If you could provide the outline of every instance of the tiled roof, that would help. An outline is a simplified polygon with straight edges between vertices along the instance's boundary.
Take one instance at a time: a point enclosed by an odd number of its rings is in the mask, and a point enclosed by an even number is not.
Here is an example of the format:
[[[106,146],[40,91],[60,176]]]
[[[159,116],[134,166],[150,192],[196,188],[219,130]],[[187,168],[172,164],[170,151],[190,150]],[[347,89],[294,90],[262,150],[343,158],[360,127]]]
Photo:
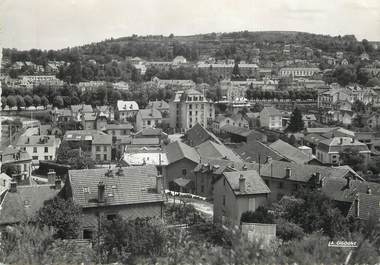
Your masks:
[[[263,143],[259,141],[252,141],[243,145],[234,151],[241,157],[241,158],[248,162],[265,163],[268,158],[269,157],[270,157],[274,160],[282,160],[289,161],[289,160],[276,151],[271,148]]]
[[[106,124],[106,125],[104,130],[129,130],[133,129],[133,125],[129,123],[123,123],[119,124]]]
[[[308,155],[303,152],[297,148],[279,139],[275,142],[268,146],[289,160],[299,164],[305,164],[314,159],[313,155]]]
[[[166,101],[162,100],[158,101],[150,101],[148,104],[148,108],[153,108],[159,110],[169,109],[169,105]]]
[[[230,149],[226,147],[226,146],[222,144],[218,144],[212,141],[209,140],[195,147],[197,151],[201,157],[218,158],[225,158],[225,159],[237,162],[242,162],[241,158]]]
[[[222,173],[227,170],[228,171],[240,171],[245,169],[250,170],[257,170],[258,168],[258,164],[254,163],[250,163],[236,162],[223,159],[203,158],[201,158],[201,160],[199,164],[194,168],[194,172],[202,172],[200,173],[211,172],[217,175]]]
[[[114,205],[123,205],[149,203],[163,202],[163,198],[162,195],[156,192],[156,183],[157,171],[155,167],[151,165],[143,166],[123,167],[120,175],[117,168],[113,173],[113,176],[105,176],[109,169],[105,168],[78,170],[69,170],[69,178],[74,202],[84,208]],[[105,186],[105,192],[104,194],[105,202],[100,204],[98,202],[98,186],[99,182],[103,182]]]
[[[231,125],[224,125],[224,126],[220,128],[220,130],[229,133],[239,135],[243,137],[246,137],[251,134],[252,131],[249,129]]]
[[[370,152],[366,144],[362,143],[355,139],[350,137],[333,137],[335,138],[327,139],[322,141],[318,143],[317,149],[322,150],[328,152],[338,152],[343,151],[347,148],[354,148],[354,149],[359,151],[360,152]]]
[[[316,145],[321,141],[326,140],[326,138],[318,134],[310,133],[311,134],[307,134],[304,138],[304,141],[311,143],[314,143],[312,144]]]
[[[197,122],[193,127],[186,131],[185,135],[187,142],[190,146],[196,146],[208,140],[211,140],[221,144],[222,142],[212,133],[206,129],[201,125]]]
[[[0,154],[2,155],[2,160],[0,161],[4,164],[7,163],[11,163],[19,161],[31,160],[31,158],[28,152],[16,147],[12,146],[9,146],[2,150],[0,150]],[[17,159],[12,156],[15,155],[15,156],[19,155],[19,158]]]
[[[160,139],[157,138],[145,137],[137,138],[132,138],[131,144],[134,145],[141,145],[145,146],[152,145],[160,145]]]
[[[7,192],[1,204],[0,211],[0,224],[4,225],[7,224],[14,224],[33,217],[36,213],[43,205],[45,201],[52,199],[59,193],[60,189],[56,190],[54,186],[46,184],[46,185],[21,186],[17,186],[17,192]]]
[[[171,164],[184,158],[186,158],[196,163],[199,163],[200,159],[200,157],[195,148],[189,146],[179,141],[175,141],[166,146],[166,152],[169,164]]]
[[[153,109],[140,109],[137,114],[139,116],[144,120],[149,119],[162,119],[162,117],[161,112],[156,109],[152,108]]]
[[[63,139],[67,141],[83,141],[85,140],[92,141],[95,135],[100,135],[102,136],[107,135],[107,134],[99,130],[69,130],[71,131],[66,131],[66,132]]]
[[[107,145],[111,145],[112,143],[112,135],[106,135],[108,134],[104,135],[94,134],[93,137],[92,144],[98,144]]]
[[[128,101],[118,100],[117,103],[117,109],[120,111],[135,111],[139,110],[139,106],[138,106],[137,102],[133,101]]]
[[[163,132],[162,133],[162,129],[158,128],[146,127],[148,128],[145,128],[139,131],[134,135],[138,136],[162,136]]]
[[[230,185],[233,191],[236,196],[243,195],[265,194],[270,193],[270,190],[265,183],[261,178],[256,170],[249,170],[247,171],[224,172],[223,174]],[[241,176],[246,179],[245,180],[245,189],[244,191],[240,191],[239,186],[239,179]]]
[[[269,177],[273,178],[286,179],[286,170],[288,167],[291,171],[291,176],[287,179],[300,182],[309,182],[313,174],[319,172],[322,178],[324,177],[328,178],[333,177],[342,178],[348,175],[352,175],[348,169],[343,168],[329,167],[310,165],[305,165],[286,162],[273,160],[271,161],[273,162],[262,165],[260,172],[261,176]]]
[[[371,190],[372,194],[379,195],[380,197],[380,184],[377,183],[351,179],[347,187],[347,179],[339,177],[331,177],[327,178],[323,181],[322,192],[326,194],[330,198],[335,201],[350,202],[352,201],[357,193],[366,193],[369,187]]]
[[[323,134],[331,131],[337,129],[336,127],[322,127],[318,128],[306,128],[306,133],[309,134],[313,133],[314,134]]]
[[[363,220],[367,220],[371,217],[369,216],[376,218],[376,220],[379,220],[380,216],[380,195],[367,194],[363,193],[358,193],[356,197],[358,200],[359,209],[358,214],[359,214],[357,217],[357,211],[355,202],[352,203],[348,213],[348,216],[352,216]]]

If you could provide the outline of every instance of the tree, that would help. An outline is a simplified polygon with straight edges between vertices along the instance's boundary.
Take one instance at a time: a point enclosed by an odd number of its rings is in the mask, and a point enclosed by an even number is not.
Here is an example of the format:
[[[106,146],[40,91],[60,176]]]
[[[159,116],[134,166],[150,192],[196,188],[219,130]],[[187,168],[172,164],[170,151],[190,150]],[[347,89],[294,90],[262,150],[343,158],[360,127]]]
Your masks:
[[[304,122],[302,119],[302,114],[300,110],[297,106],[293,111],[290,118],[290,122],[287,128],[287,131],[292,132],[298,132],[304,129]]]
[[[70,165],[71,169],[83,169],[94,168],[95,166],[95,161],[91,158],[91,154],[84,152],[80,149],[71,149],[68,143],[67,142],[63,142],[60,146],[57,153],[57,162],[64,164]]]
[[[373,87],[380,86],[380,82],[379,78],[375,77],[371,78],[370,78],[367,83],[366,86],[369,87]]]
[[[254,223],[274,224],[274,216],[270,213],[269,213],[267,208],[260,206],[254,211],[248,211],[243,213],[241,217],[241,222]]]
[[[49,103],[49,101],[46,96],[42,96],[41,99],[41,104],[46,108]]]
[[[356,117],[355,116],[352,122],[352,125],[355,127],[359,128],[363,128],[365,126],[362,115],[361,114],[357,114]]]
[[[364,163],[365,159],[363,155],[359,153],[359,151],[355,149],[350,148],[346,148],[340,152],[339,155],[341,161],[343,165],[348,165],[357,171],[365,169],[364,168]]]
[[[352,105],[352,110],[357,113],[361,113],[365,112],[365,105],[362,101],[358,100],[355,100],[353,104]]]
[[[347,65],[343,66],[339,66],[334,70],[333,75],[332,75],[341,86],[345,86],[356,81],[357,77],[356,73],[356,69],[351,65]]]
[[[55,233],[54,237],[62,239],[70,239],[77,238],[79,232],[80,226],[81,208],[69,200],[65,200],[59,197],[55,198],[45,202],[43,207],[38,211],[36,218],[36,222],[40,227],[47,226],[54,228]]]
[[[64,101],[62,96],[57,96],[54,98],[54,102],[53,103],[56,107],[61,108],[64,106]]]
[[[24,100],[26,107],[30,107],[33,103],[33,100],[31,96],[27,95],[25,97],[24,95]]]
[[[2,96],[1,99],[1,106],[2,110],[6,107],[7,103],[7,98],[4,96]]]
[[[19,111],[22,107],[25,107],[25,103],[23,97],[21,95],[17,95],[16,97],[17,107]]]
[[[41,105],[41,99],[38,95],[34,95],[33,98],[33,104],[36,108],[37,107]]]

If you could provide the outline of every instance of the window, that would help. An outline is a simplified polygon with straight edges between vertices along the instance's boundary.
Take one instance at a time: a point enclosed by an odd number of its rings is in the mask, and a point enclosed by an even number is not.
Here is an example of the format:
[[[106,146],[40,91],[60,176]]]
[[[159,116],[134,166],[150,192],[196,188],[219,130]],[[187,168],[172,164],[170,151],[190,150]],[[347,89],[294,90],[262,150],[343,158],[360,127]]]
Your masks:
[[[107,154],[104,154],[103,158],[105,159],[103,160],[107,160]]]
[[[108,219],[106,220],[112,220],[116,219],[117,215],[118,214],[107,214],[106,218]]]
[[[32,160],[38,160],[38,156],[32,156]]]
[[[204,193],[204,186],[202,184],[201,189],[201,193]]]
[[[151,120],[148,120],[147,123],[147,125],[151,125]]]
[[[224,194],[223,196],[223,203],[222,201],[223,205],[224,207],[225,205],[226,199]]]
[[[223,184],[225,187],[226,183],[226,180],[224,178],[223,180]]]
[[[100,160],[101,157],[100,154],[96,154],[96,160]]]
[[[33,153],[37,153],[37,147],[33,147]]]
[[[27,164],[24,164],[24,171],[27,171]]]
[[[90,239],[90,241],[93,237],[93,231],[90,229],[84,229],[83,232],[83,239]]]
[[[100,146],[96,146],[96,151],[99,152],[100,150]]]
[[[187,170],[186,169],[182,169],[182,174],[185,175],[187,174]]]
[[[103,152],[107,152],[107,146],[104,146],[103,150],[105,151]]]
[[[49,160],[49,157],[48,156],[44,156],[44,160]]]
[[[48,147],[44,147],[44,152],[47,153],[48,153]]]
[[[50,156],[50,160],[53,160],[52,157],[53,156]]]
[[[281,189],[283,188],[283,183],[281,182],[278,183],[278,188]]]

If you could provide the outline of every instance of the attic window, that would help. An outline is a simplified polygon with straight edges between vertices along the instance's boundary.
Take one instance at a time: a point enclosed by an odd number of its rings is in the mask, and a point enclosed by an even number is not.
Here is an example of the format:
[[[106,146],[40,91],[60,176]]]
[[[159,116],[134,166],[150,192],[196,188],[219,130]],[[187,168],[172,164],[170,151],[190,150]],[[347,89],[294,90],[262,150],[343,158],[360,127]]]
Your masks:
[[[83,192],[86,193],[90,193],[90,188],[88,187],[83,187]]]
[[[24,207],[30,207],[30,201],[28,200],[24,200]]]
[[[70,134],[66,136],[68,137],[66,138],[72,138],[72,135]]]

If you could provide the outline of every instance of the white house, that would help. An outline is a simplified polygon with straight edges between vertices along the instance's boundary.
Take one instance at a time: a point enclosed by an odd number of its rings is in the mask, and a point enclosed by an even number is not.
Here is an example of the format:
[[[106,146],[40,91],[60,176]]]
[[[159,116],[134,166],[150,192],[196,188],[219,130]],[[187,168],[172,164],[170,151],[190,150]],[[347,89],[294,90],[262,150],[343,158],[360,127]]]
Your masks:
[[[56,160],[56,153],[61,141],[53,135],[35,135],[33,136],[21,136],[18,140],[16,146],[25,151],[32,157],[32,161],[36,162],[42,160]]]
[[[264,107],[259,116],[260,118],[260,126],[262,127],[266,127],[270,129],[281,129],[282,127],[282,114],[280,111],[273,107]]]
[[[161,112],[156,109],[152,108],[150,109],[145,109],[139,110],[136,116],[136,130],[139,131],[146,128],[151,127],[155,127],[160,123],[162,122],[162,117]]]
[[[127,121],[127,118],[134,117],[137,113],[139,111],[139,107],[136,101],[128,101],[118,100],[117,103],[117,110],[119,114],[119,120],[122,121]]]

